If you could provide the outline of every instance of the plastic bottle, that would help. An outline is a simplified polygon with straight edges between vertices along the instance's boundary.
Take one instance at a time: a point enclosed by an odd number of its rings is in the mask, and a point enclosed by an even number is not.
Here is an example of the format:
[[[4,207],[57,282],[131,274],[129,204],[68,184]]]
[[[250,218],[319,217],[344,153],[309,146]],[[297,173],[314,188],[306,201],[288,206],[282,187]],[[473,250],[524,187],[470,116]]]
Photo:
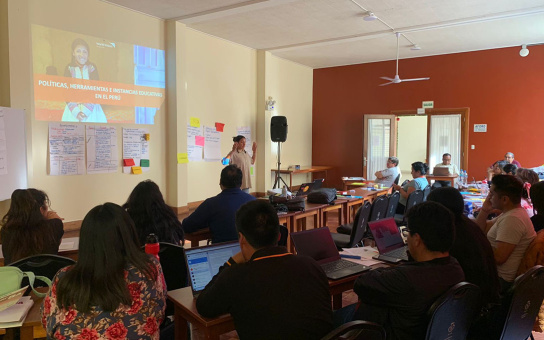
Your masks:
[[[468,175],[465,169],[463,172],[463,186],[466,187],[467,187],[468,181],[467,182],[468,176]]]
[[[482,198],[483,197],[487,197],[488,193],[488,184],[487,179],[484,179],[481,184],[481,188],[480,189]]]
[[[282,189],[282,195],[280,196],[284,197],[287,197],[287,189],[285,185],[284,185]]]
[[[158,255],[160,248],[158,238],[153,232],[146,237],[145,251],[146,253],[155,256],[159,261],[159,255]]]

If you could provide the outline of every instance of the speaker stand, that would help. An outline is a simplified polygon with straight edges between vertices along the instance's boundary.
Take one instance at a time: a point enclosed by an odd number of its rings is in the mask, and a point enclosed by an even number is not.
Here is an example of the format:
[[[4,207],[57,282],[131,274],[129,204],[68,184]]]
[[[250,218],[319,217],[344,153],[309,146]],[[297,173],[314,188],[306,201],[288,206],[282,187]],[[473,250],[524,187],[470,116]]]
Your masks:
[[[281,176],[280,170],[281,164],[281,153],[280,142],[278,142],[278,156],[277,169],[275,178],[275,182],[273,188],[274,189],[279,188],[281,184],[280,182],[282,182],[289,190],[290,191],[291,189],[286,183]]]

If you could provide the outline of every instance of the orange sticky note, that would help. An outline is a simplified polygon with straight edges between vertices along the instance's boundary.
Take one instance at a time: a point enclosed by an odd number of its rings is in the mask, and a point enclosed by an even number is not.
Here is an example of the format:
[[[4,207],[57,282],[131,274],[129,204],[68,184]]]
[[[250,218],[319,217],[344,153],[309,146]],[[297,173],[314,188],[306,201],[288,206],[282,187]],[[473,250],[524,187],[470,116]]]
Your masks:
[[[221,132],[225,131],[224,130],[224,125],[226,124],[217,122],[215,123],[216,131]]]
[[[131,169],[133,174],[142,174],[142,168],[139,166],[133,166]]]
[[[150,139],[150,135],[151,134],[148,133],[144,134],[144,139],[147,141],[151,140]]]
[[[198,146],[204,146],[204,137],[202,136],[195,136],[195,145]]]
[[[135,164],[134,160],[132,159],[125,159],[123,160],[124,162],[124,166],[134,166]]]

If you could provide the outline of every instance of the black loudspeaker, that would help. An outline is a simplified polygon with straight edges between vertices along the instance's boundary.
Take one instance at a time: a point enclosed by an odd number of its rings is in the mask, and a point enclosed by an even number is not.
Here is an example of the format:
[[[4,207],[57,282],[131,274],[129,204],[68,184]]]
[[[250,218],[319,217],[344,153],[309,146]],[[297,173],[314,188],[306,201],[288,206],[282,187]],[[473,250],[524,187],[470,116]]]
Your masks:
[[[273,116],[271,119],[270,134],[271,132],[271,140],[274,142],[285,142],[287,137],[288,127],[287,122],[287,118],[284,116]]]

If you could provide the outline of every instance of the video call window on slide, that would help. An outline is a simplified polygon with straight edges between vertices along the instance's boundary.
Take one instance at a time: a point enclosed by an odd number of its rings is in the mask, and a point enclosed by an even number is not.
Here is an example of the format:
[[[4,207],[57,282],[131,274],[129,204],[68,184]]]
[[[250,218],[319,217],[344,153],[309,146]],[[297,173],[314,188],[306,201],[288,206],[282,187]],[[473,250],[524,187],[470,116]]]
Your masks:
[[[114,41],[36,25],[32,25],[32,43],[34,86],[35,116],[36,120],[75,122],[154,124],[155,116],[160,113],[165,100],[165,54],[163,50]]]

